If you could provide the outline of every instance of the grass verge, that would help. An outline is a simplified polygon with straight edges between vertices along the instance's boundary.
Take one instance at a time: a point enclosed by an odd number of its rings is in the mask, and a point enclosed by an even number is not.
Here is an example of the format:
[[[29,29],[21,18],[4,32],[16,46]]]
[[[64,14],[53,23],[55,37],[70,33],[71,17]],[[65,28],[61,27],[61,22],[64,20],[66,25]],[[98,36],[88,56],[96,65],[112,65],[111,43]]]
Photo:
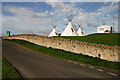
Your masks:
[[[92,43],[102,44],[107,45],[113,46],[117,45],[115,46],[120,46],[119,37],[120,37],[120,33],[95,33],[97,34],[92,34],[85,36],[57,36],[57,38],[63,38],[73,40],[82,41]]]
[[[88,55],[84,55],[80,53],[81,54],[77,54],[70,52],[58,49],[54,49],[50,47],[51,48],[47,48],[43,46],[37,45],[33,43],[31,43],[27,41],[14,39],[12,40],[8,40],[6,41],[11,41],[16,43],[25,47],[33,50],[38,52],[42,52],[41,53],[53,56],[64,59],[75,61],[83,62],[84,63],[91,64],[97,66],[101,66],[114,69],[120,69],[119,64],[120,66],[120,62],[115,62],[104,60],[99,59],[101,58],[86,56]]]
[[[7,61],[7,59],[6,61],[3,57],[2,60],[2,79],[5,80],[3,79],[14,78],[16,80],[23,80],[16,70],[14,69],[16,68],[12,68],[14,67],[10,65]]]

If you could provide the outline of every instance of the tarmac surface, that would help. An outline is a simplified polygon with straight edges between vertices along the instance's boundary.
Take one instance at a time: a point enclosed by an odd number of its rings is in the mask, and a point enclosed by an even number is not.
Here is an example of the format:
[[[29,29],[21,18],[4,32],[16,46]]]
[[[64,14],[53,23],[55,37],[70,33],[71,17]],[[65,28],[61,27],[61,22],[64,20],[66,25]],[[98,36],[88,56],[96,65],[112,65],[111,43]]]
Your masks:
[[[118,70],[104,68],[102,67],[98,67],[90,65],[72,61],[60,59],[55,57],[50,56],[40,53],[36,52],[21,46],[16,44],[12,42],[7,41],[3,41],[2,44],[2,54],[4,58],[8,61],[19,71],[23,78],[117,78],[118,76]]]

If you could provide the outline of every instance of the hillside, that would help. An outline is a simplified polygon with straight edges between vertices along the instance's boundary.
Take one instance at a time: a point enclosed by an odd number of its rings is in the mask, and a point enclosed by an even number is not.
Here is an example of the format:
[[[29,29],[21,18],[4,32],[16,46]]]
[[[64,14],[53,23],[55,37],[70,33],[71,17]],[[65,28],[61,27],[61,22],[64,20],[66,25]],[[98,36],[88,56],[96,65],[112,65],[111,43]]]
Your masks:
[[[119,39],[120,39],[119,35],[120,37],[120,33],[95,33],[97,34],[93,34],[85,36],[60,36],[57,38],[63,38],[73,40],[83,41],[91,43],[104,44],[105,45],[116,46],[114,45],[119,46],[120,46]]]

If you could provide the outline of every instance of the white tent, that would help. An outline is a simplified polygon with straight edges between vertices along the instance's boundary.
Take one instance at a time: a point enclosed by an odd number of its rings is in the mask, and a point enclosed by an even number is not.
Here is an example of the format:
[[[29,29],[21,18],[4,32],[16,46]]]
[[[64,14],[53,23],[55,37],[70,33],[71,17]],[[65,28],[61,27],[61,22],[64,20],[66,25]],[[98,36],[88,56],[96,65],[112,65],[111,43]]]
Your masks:
[[[78,36],[77,32],[75,31],[70,21],[69,23],[61,35],[62,36]]]
[[[84,36],[80,26],[79,27],[79,28],[77,32],[79,36]]]
[[[57,36],[56,30],[54,25],[53,28],[53,29],[51,33],[50,33],[48,37]]]
[[[73,18],[71,19],[69,19],[70,18],[66,15],[67,16],[69,23],[61,35],[62,36],[78,36],[77,32],[75,31],[71,22]]]

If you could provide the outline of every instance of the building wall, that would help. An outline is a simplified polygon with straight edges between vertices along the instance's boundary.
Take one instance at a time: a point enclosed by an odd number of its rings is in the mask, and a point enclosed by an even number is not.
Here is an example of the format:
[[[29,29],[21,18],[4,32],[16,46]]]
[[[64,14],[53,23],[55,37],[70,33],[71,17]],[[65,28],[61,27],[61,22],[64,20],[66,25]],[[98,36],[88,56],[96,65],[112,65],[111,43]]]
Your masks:
[[[100,44],[90,43],[78,41],[75,41],[67,39],[59,38],[47,37],[35,35],[31,35],[25,34],[23,35],[18,35],[7,37],[5,38],[8,39],[16,39],[25,40],[36,44],[39,45],[47,47],[50,47],[58,49],[64,49],[62,50],[73,52],[78,54],[81,53],[85,55],[93,56],[94,57],[98,57],[105,60],[112,61],[119,61],[118,58],[119,57],[120,59],[120,56],[118,54],[119,47],[117,46],[109,46]]]

